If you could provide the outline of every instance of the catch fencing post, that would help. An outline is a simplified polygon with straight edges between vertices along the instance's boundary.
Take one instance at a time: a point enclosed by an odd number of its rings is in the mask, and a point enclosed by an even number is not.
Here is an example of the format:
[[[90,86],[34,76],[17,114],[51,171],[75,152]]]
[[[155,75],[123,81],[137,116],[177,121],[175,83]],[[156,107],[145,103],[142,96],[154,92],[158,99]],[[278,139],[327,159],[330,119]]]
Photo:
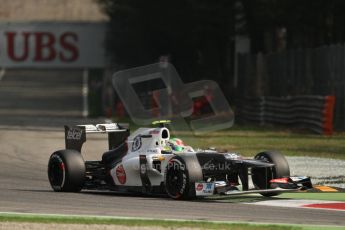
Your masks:
[[[89,114],[88,101],[88,83],[89,73],[88,69],[84,69],[83,72],[82,94],[83,100],[83,107],[82,116],[85,118],[87,118]]]
[[[0,73],[0,82],[2,80],[6,73],[6,69],[5,68],[1,68]]]

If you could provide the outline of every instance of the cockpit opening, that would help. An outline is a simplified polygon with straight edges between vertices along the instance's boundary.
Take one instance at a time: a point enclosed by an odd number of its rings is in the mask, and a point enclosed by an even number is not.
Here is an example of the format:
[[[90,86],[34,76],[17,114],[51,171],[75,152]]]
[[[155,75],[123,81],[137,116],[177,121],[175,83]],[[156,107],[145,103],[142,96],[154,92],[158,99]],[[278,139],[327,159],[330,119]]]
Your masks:
[[[163,139],[168,139],[169,137],[169,131],[167,129],[163,129],[161,133],[162,140]]]

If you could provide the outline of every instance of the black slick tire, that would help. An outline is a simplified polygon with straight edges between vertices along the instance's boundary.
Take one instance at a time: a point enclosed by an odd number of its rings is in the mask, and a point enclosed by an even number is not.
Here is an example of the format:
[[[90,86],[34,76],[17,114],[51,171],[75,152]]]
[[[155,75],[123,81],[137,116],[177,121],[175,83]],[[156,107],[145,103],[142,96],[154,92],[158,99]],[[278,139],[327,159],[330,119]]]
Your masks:
[[[82,189],[85,179],[85,165],[84,160],[82,156],[78,151],[72,150],[66,149],[68,150],[62,150],[54,152],[50,157],[48,164],[48,177],[50,184],[54,191],[59,192],[78,192]]]
[[[164,183],[165,189],[167,194],[172,198],[178,200],[187,200],[194,199],[196,196],[195,187],[195,183],[203,180],[202,170],[198,161],[195,155],[191,154],[188,155],[174,156],[169,162],[165,170]]]
[[[277,152],[264,152],[258,153],[255,157],[256,160],[261,160],[265,162],[273,163],[275,166],[271,168],[252,168],[251,173],[252,171],[252,180],[254,184],[257,189],[270,189],[269,185],[269,181],[276,178],[289,177],[290,175],[290,171],[288,163],[285,157],[281,154]],[[261,193],[261,195],[269,197],[270,196],[275,196],[281,194],[278,192],[274,192],[270,193]]]

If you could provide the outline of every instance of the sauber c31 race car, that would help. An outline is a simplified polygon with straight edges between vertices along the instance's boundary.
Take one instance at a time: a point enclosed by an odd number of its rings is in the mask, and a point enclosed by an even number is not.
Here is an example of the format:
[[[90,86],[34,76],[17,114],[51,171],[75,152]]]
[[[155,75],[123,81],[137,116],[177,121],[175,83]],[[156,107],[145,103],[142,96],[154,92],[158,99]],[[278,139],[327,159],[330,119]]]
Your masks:
[[[48,164],[48,177],[53,190],[59,192],[78,192],[82,190],[99,190],[118,191],[128,193],[159,194],[166,194],[174,199],[192,199],[200,196],[245,194],[250,193],[259,193],[265,196],[273,196],[288,191],[294,191],[312,188],[310,177],[298,176],[291,177],[288,163],[284,156],[277,152],[262,152],[257,154],[254,159],[246,159],[236,153],[226,152],[219,152],[214,149],[195,150],[191,147],[186,145],[179,139],[170,137],[170,132],[164,121],[156,123],[156,127],[150,128],[140,128],[130,135],[128,125],[116,123],[91,125],[65,126],[65,149],[53,153],[50,157]],[[100,160],[94,161],[84,161],[81,152],[82,146],[86,139],[86,135],[91,133],[104,134],[108,135],[109,150],[105,152]],[[248,186],[250,177],[254,186]]]

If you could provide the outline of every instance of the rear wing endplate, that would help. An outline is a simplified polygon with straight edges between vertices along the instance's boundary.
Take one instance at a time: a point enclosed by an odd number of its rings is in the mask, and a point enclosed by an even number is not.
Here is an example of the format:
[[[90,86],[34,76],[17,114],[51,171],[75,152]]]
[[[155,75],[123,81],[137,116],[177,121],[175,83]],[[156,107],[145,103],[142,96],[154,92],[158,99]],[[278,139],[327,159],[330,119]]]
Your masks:
[[[108,124],[98,124],[94,125],[92,124],[72,126],[64,125],[65,131],[65,145],[66,149],[72,149],[81,152],[82,145],[86,142],[86,133],[101,133],[108,134],[109,150],[115,148],[125,141],[129,134],[129,124],[110,123]]]

